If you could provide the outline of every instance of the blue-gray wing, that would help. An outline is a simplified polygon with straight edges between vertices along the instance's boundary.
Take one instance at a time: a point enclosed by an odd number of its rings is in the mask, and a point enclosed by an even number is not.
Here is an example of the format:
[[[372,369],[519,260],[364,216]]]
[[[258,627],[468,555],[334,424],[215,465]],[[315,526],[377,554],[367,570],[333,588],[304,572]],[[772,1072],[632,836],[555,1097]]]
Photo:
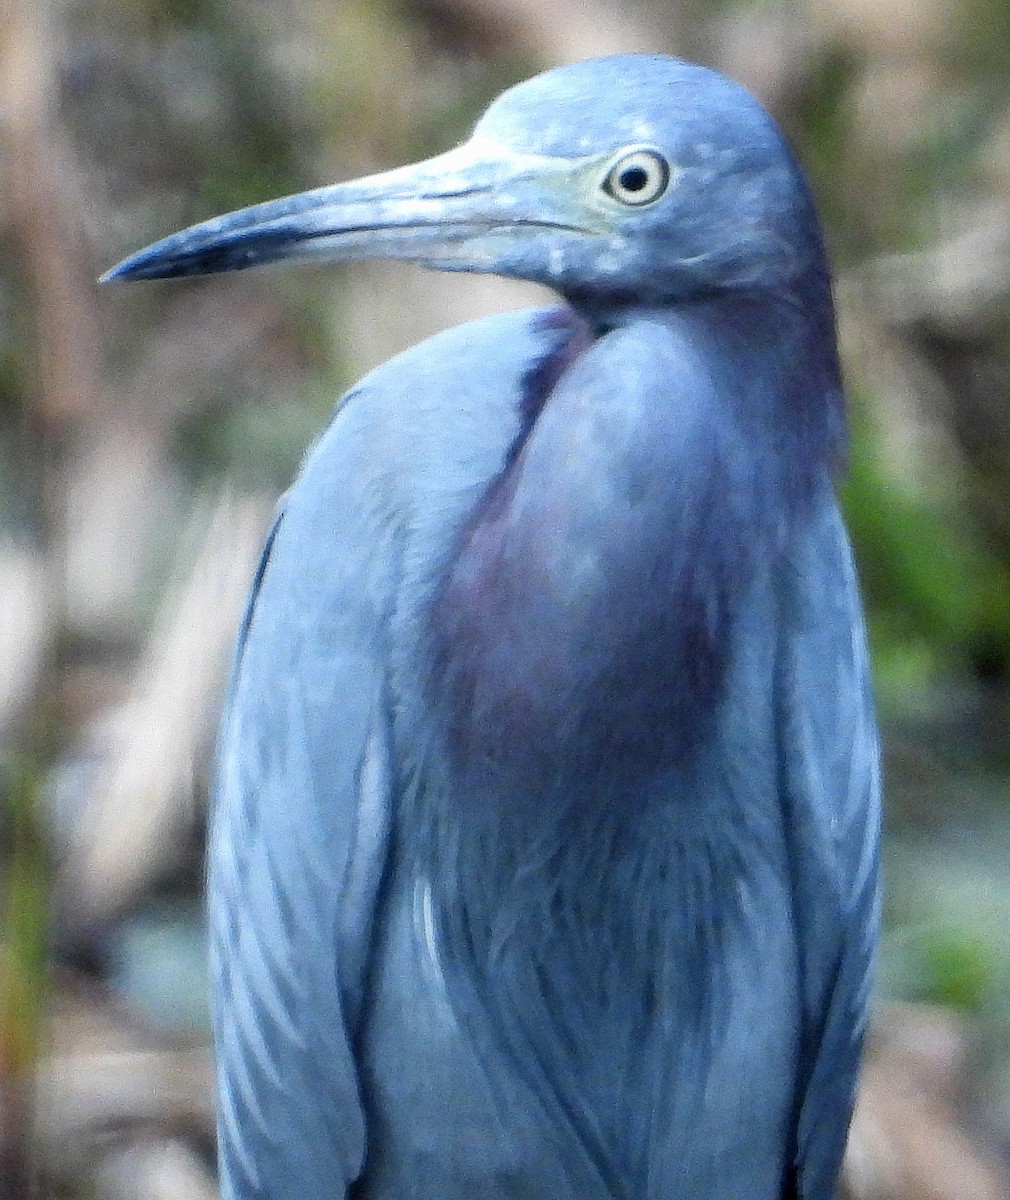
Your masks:
[[[353,482],[332,480],[309,463],[310,487],[302,483],[283,503],[265,549],[242,631],[232,690],[221,736],[218,785],[209,852],[209,915],[211,927],[213,1012],[218,1066],[219,1148],[223,1195],[229,1197],[338,1196],[359,1172],[364,1154],[364,1127],[352,1048],[390,819],[388,727],[375,605],[382,592],[376,548],[365,543],[364,505],[354,521],[340,520],[355,499]],[[321,444],[341,438],[331,429]]]
[[[878,865],[880,812],[878,747],[862,616],[849,544],[838,513],[832,504],[810,539],[789,564],[785,593],[788,634],[779,656],[780,766],[790,841],[795,919],[800,960],[802,1013],[796,1156],[796,1191],[801,1200],[827,1200],[832,1196],[844,1149],[857,1080],[879,913]]]
[[[368,1003],[366,986],[396,815],[396,781],[410,774],[417,730],[399,731],[423,709],[418,684],[424,610],[472,506],[501,467],[524,420],[522,407],[530,373],[563,345],[571,330],[554,313],[533,311],[486,319],[447,332],[388,362],[357,387],[308,456],[299,478],[283,502],[262,560],[244,624],[220,745],[218,783],[208,863],[213,1012],[218,1070],[220,1164],[224,1200],[341,1198],[361,1170],[366,1151],[366,1126],[355,1047]],[[463,378],[458,362],[477,364]]]

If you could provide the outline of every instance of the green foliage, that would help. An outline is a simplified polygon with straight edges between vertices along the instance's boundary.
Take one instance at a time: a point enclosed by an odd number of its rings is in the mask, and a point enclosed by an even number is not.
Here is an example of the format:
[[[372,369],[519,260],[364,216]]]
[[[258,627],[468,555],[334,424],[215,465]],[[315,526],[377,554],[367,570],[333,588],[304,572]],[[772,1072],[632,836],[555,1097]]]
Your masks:
[[[882,948],[879,974],[882,990],[891,998],[944,1005],[990,1022],[999,1039],[1010,1046],[1010,1032],[1004,998],[1010,978],[1010,945],[1005,934],[1010,925],[1010,862],[1007,843],[1002,845],[972,819],[972,824],[947,829],[939,838],[926,839],[905,834],[893,835],[887,844],[887,933]],[[966,778],[960,782],[966,791],[977,791],[981,781]]]
[[[1001,573],[954,496],[943,496],[903,476],[881,450],[882,440],[868,418],[873,406],[857,393],[854,446],[845,496],[848,525],[857,547],[863,589],[869,612],[869,627],[878,690],[884,711],[907,709],[909,698],[936,686],[944,678],[963,669],[986,629],[986,597],[1001,584]]]
[[[0,905],[0,1075],[8,1081],[29,1076],[33,1072],[41,1040],[42,1020],[48,989],[48,861],[38,823],[37,802],[42,780],[42,766],[28,758],[8,763],[4,772],[4,817],[7,851],[2,867],[2,901]]]
[[[984,938],[949,928],[937,928],[921,938],[916,948],[918,961],[917,998],[971,1013],[979,1013],[991,992],[994,979],[994,947],[987,944]]]

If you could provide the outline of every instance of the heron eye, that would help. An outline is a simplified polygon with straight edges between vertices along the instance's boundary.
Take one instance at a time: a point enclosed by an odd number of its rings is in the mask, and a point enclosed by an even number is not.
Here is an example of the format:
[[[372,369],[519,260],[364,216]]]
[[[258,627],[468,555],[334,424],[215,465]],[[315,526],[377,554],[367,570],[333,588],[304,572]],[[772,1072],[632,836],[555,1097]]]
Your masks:
[[[670,167],[665,158],[653,150],[638,150],[625,155],[612,166],[603,182],[603,190],[614,199],[627,206],[642,206],[654,202],[666,191],[670,178]]]

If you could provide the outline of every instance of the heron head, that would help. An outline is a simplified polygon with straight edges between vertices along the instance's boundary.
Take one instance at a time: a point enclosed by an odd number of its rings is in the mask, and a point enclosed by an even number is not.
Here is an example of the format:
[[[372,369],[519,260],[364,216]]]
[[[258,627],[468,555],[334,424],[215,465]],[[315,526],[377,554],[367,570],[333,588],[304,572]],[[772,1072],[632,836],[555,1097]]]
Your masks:
[[[280,260],[342,260],[379,257],[413,260],[438,269],[505,274],[546,284],[585,307],[665,304],[730,289],[787,288],[806,278],[826,278],[817,223],[802,175],[770,116],[747,92],[716,72],[664,56],[624,55],[558,67],[508,90],[493,103],[462,146],[418,164],[256,205],[201,223],[138,252],[108,272],[104,279],[157,278],[241,269]]]

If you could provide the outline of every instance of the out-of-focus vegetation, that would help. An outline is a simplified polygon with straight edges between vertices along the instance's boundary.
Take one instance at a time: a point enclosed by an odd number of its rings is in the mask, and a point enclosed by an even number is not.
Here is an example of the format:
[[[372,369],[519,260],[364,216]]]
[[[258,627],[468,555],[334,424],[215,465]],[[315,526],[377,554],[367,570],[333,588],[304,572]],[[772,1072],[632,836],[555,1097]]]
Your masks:
[[[422,274],[398,265],[241,276],[98,291],[93,279],[123,254],[182,225],[231,207],[423,156],[453,143],[502,86],[556,62],[634,48],[680,53],[723,69],[754,90],[780,119],[808,167],[833,251],[855,438],[846,500],[867,596],[885,740],[889,805],[887,918],[875,1032],[847,1175],[852,1197],[987,1200],[1007,1194],[1010,1101],[1010,10],[1004,0],[764,0],[742,3],[491,0],[129,0],[6,0],[0,27],[0,751],[0,1197],[213,1197],[212,1128],[199,896],[208,757],[233,628],[271,504],[343,387],[364,369],[442,325],[528,300],[537,290],[496,280]]]

